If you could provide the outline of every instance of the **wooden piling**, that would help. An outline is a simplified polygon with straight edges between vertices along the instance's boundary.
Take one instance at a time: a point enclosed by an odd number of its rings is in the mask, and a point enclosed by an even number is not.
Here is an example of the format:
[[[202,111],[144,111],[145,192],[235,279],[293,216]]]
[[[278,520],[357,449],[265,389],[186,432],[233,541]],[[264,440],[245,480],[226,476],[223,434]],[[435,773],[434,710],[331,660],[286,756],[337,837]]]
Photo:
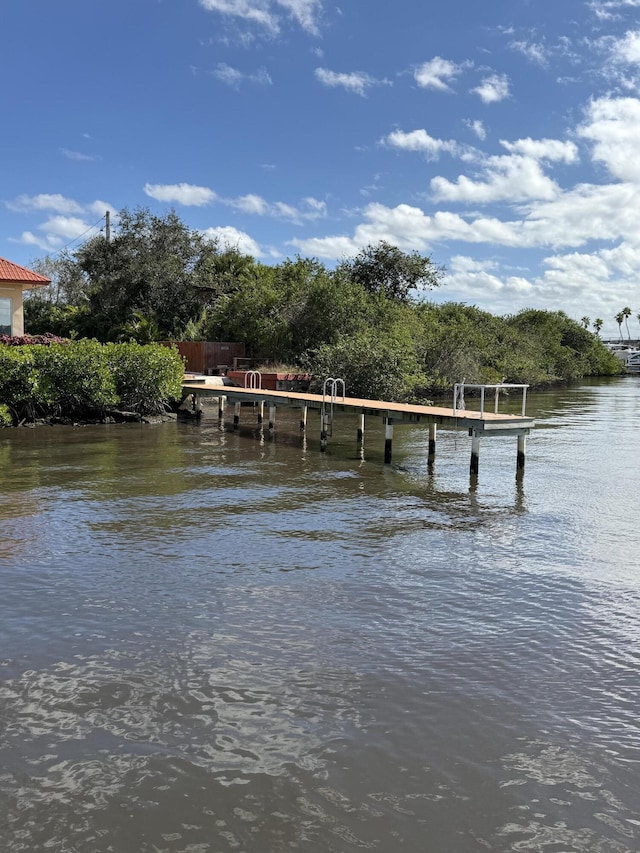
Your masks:
[[[307,418],[307,414],[308,408],[305,404],[301,409],[300,427],[300,431],[305,432],[306,430]]]
[[[517,436],[517,471],[523,471],[525,467],[526,453],[526,435],[522,434]]]
[[[365,415],[362,411],[359,417],[359,425],[357,431],[357,442],[359,447],[363,446],[364,441],[365,423]]]
[[[265,401],[261,400],[258,404],[258,414],[257,418],[258,424],[262,424],[264,420],[264,411]]]
[[[276,409],[275,405],[269,405],[269,414],[268,428],[271,432],[275,429]]]
[[[236,402],[234,408],[233,427],[236,431],[239,427],[239,423],[241,407],[241,402]]]

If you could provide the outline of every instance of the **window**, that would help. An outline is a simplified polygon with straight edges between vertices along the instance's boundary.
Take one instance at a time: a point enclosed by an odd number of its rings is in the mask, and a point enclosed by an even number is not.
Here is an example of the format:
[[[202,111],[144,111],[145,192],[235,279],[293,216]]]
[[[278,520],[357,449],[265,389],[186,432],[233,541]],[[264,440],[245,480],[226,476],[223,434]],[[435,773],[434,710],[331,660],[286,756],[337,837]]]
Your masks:
[[[0,297],[0,334],[12,335],[12,300],[8,297]]]

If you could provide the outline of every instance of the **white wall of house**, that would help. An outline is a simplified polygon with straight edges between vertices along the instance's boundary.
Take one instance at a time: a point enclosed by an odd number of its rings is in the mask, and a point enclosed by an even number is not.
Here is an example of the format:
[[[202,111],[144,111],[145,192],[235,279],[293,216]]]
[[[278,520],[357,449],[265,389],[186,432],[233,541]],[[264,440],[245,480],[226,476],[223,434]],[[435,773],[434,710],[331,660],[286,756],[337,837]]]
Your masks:
[[[15,336],[24,335],[24,329],[23,298],[23,293],[21,284],[4,283],[0,285],[0,300],[9,299],[11,304],[10,312],[11,322],[11,334]],[[2,307],[6,306],[6,302],[2,301]],[[2,317],[4,320],[4,312],[2,312]]]

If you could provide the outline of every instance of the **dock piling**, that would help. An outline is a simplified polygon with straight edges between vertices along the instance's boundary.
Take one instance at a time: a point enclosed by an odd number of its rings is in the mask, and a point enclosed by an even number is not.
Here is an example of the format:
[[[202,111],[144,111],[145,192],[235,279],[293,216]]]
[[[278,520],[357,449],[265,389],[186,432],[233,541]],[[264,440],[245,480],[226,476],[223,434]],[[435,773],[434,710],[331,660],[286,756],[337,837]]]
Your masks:
[[[233,429],[236,430],[239,428],[239,423],[241,407],[241,402],[237,401],[235,404],[234,408]]]
[[[476,476],[479,472],[480,439],[479,433],[471,429],[472,442],[470,468],[470,473]]]
[[[385,419],[385,435],[384,458],[385,464],[390,464],[392,459],[393,422],[393,419],[387,416]]]
[[[301,409],[300,427],[300,431],[305,432],[306,430],[307,418],[307,414],[308,408],[305,404]]]
[[[365,415],[362,411],[359,417],[359,425],[357,431],[357,443],[359,447],[362,447],[364,443],[365,421]]]
[[[526,451],[526,435],[522,434],[517,436],[517,471],[523,471],[525,467]]]
[[[434,422],[429,425],[428,457],[428,466],[432,467],[435,461],[436,450],[437,426]]]

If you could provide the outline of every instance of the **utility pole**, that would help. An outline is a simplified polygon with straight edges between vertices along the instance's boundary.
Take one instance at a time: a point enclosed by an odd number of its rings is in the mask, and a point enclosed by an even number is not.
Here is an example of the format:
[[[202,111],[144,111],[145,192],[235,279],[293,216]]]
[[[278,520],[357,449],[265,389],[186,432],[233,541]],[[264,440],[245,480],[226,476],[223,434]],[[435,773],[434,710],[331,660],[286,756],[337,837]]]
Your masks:
[[[106,242],[110,244],[111,234],[110,212],[111,211],[107,210],[105,216],[105,234]]]

